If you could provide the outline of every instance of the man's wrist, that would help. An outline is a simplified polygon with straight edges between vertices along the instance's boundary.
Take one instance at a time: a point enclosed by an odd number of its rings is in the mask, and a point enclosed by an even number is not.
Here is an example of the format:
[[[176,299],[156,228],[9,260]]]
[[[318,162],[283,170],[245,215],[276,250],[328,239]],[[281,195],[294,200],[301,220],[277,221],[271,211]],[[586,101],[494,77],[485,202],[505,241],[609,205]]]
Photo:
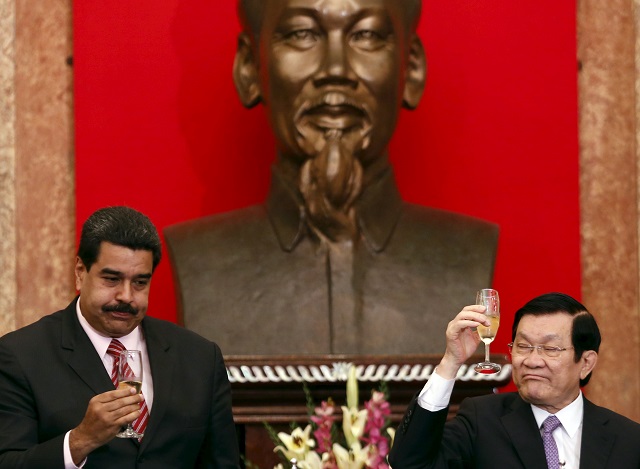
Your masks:
[[[448,380],[452,380],[456,378],[458,372],[461,366],[461,365],[454,361],[450,359],[445,355],[437,366],[435,372],[441,377]]]
[[[63,445],[64,463],[64,469],[76,469],[84,467],[86,461],[86,457],[82,459],[78,462],[74,461],[71,449],[71,433],[73,430],[66,432]]]
[[[86,459],[89,453],[94,449],[90,447],[89,442],[80,435],[79,435],[76,427],[69,432],[69,448],[72,461],[76,466],[80,467]]]

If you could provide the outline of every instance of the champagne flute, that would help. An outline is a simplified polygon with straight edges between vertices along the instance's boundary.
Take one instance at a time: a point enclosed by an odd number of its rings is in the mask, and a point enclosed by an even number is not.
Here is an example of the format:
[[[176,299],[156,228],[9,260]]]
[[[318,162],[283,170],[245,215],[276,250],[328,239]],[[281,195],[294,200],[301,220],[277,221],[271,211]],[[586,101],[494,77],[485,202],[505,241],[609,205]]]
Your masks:
[[[480,338],[484,344],[485,350],[485,358],[484,362],[476,364],[474,368],[475,372],[482,374],[495,374],[501,370],[501,366],[490,361],[490,350],[489,345],[494,339],[497,333],[500,318],[499,297],[497,290],[491,289],[483,289],[477,292],[476,304],[486,306],[484,314],[489,318],[491,325],[487,327],[483,325],[478,325],[477,330]]]
[[[118,388],[130,387],[134,387],[138,393],[140,393],[142,384],[143,367],[141,351],[137,350],[124,350],[120,353],[118,373]],[[142,438],[144,434],[135,431],[131,422],[126,427],[121,430],[116,436],[120,438]]]

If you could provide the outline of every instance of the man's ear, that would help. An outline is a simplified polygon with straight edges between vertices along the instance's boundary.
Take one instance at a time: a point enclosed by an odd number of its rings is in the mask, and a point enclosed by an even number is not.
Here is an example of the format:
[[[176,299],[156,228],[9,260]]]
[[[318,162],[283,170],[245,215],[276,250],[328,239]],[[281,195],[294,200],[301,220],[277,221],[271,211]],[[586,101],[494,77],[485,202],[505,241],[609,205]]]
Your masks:
[[[595,367],[597,363],[598,357],[598,353],[592,350],[584,351],[582,356],[583,362],[583,366],[582,373],[580,373],[585,375],[581,377],[582,379],[592,371]]]
[[[84,277],[87,273],[85,266],[80,257],[76,257],[76,263],[74,271],[75,275],[75,282],[76,290],[80,292]]]
[[[581,356],[582,366],[580,372],[580,379],[584,379],[588,374],[592,372],[597,363],[598,357],[598,353],[592,350],[587,350],[589,351],[584,351],[582,357]]]
[[[233,78],[236,89],[242,103],[247,108],[252,108],[260,102],[261,96],[258,73],[257,60],[254,54],[249,36],[245,33],[241,33],[238,38],[237,48],[233,68]]]
[[[422,43],[418,36],[414,35],[410,43],[409,54],[405,76],[405,80],[403,96],[403,107],[410,109],[415,109],[419,103],[423,93],[426,80],[427,68],[427,62],[426,57]]]

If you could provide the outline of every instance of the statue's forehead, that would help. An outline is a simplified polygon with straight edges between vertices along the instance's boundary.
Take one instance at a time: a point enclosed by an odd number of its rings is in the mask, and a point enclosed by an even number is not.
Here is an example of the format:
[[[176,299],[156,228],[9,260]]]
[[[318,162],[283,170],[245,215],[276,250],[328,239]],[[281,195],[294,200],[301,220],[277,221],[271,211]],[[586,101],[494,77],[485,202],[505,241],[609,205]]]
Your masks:
[[[327,19],[331,17],[338,18],[356,17],[361,13],[368,11],[380,13],[397,20],[399,24],[403,24],[406,28],[411,30],[415,29],[420,13],[421,0],[240,0],[240,13],[246,26],[250,27],[255,32],[260,32],[267,23],[273,28],[281,19],[297,12],[311,12],[315,16]]]
[[[401,11],[403,9],[398,7],[406,0],[265,0],[263,6],[265,14],[273,14],[283,10],[292,9],[308,9],[316,11],[320,13],[324,12],[329,13],[343,12],[344,14],[348,14],[371,8],[395,10]]]

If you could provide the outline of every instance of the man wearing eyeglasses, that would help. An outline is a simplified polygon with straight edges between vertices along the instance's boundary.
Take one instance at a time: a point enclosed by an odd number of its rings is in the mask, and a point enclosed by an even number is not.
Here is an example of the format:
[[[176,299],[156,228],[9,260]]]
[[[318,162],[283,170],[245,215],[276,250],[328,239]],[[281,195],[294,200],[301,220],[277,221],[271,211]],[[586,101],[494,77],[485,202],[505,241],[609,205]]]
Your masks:
[[[464,400],[456,417],[447,422],[448,405],[457,372],[476,350],[480,340],[475,328],[480,325],[489,325],[483,306],[473,305],[465,307],[448,325],[446,333],[446,351],[441,361],[425,386],[411,404],[397,432],[389,460],[392,467],[400,469],[437,468],[586,469],[636,469],[640,467],[640,424],[590,402],[583,395],[580,388],[588,383],[597,361],[601,337],[595,319],[578,300],[561,293],[549,293],[533,299],[516,312],[512,332],[511,355],[514,381],[519,392],[488,395]]]

